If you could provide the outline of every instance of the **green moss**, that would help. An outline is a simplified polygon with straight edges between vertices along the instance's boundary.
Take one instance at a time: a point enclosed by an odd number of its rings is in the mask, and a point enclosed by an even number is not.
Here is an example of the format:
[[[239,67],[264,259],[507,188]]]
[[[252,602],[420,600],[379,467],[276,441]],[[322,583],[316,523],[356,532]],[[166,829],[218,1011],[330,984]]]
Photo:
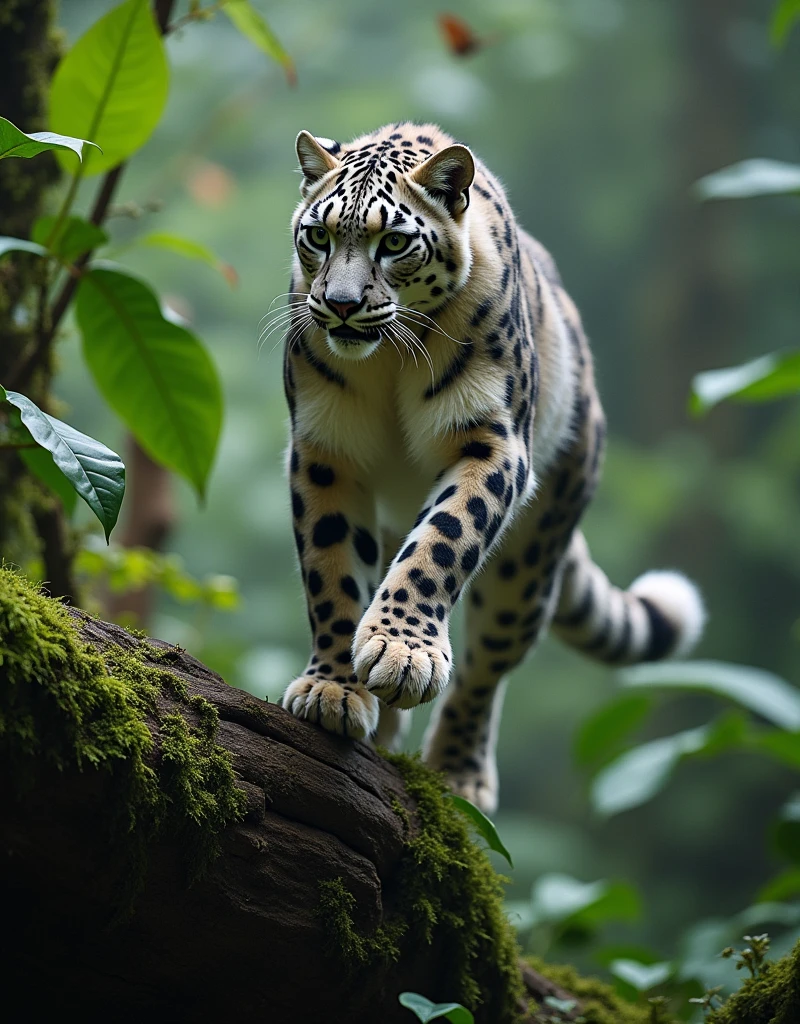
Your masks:
[[[532,957],[528,961],[538,972],[579,999],[582,1008],[580,1020],[584,1024],[670,1024],[671,1018],[666,1017],[659,1004],[635,1005],[619,997],[609,985],[596,978],[580,976],[571,965],[553,965]]]
[[[740,989],[730,997],[722,1007],[711,1013],[707,1019],[708,1024],[796,1024],[800,1019],[800,942],[790,954],[777,961],[764,964],[758,977],[746,980]]]
[[[131,652],[113,644],[100,653],[82,640],[74,620],[62,605],[42,594],[21,575],[0,566],[0,756],[21,797],[43,771],[98,770],[109,772],[113,791],[109,798],[112,837],[123,844],[135,870],[125,872],[135,881],[142,877],[148,844],[161,830],[180,835],[192,873],[200,869],[217,850],[217,837],[227,824],[243,817],[247,798],[237,787],[230,754],[216,743],[217,710],[200,696],[189,697],[184,684],[165,669],[147,663],[144,658],[164,661],[161,650],[142,643]],[[195,727],[179,712],[159,716],[157,698],[163,691],[200,719]]]
[[[474,1010],[483,1005],[494,1023],[501,1024],[517,1020],[517,1003],[523,992],[515,936],[504,914],[502,880],[494,871],[485,853],[473,842],[465,820],[448,798],[442,778],[422,765],[418,758],[389,754],[388,759],[401,772],[407,792],[416,801],[416,830],[408,830],[407,847],[398,867],[393,887],[399,896],[382,925],[371,937],[360,934],[353,923],[354,898],[339,879],[320,883],[320,912],[333,945],[350,965],[366,966],[380,959],[397,959],[410,946],[436,941],[446,952],[448,976],[441,979],[442,993]],[[409,813],[398,803],[395,811],[409,829]]]

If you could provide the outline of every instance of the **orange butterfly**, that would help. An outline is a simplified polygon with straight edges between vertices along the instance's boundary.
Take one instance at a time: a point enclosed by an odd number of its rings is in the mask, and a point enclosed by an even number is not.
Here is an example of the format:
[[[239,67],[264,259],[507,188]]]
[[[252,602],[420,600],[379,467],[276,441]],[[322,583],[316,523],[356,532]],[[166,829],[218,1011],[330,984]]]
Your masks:
[[[451,14],[443,13],[438,16],[439,27],[447,46],[454,55],[462,57],[471,55],[488,45],[496,41],[497,37],[479,37],[465,21]]]

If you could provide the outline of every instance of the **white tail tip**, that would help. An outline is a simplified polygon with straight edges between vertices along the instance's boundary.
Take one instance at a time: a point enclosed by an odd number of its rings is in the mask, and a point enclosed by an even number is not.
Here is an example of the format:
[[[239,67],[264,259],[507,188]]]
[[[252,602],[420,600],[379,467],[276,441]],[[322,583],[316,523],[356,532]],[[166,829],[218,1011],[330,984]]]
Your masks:
[[[677,642],[670,656],[681,657],[689,653],[701,637],[707,616],[703,600],[698,589],[694,583],[681,573],[669,570],[655,570],[647,572],[636,579],[629,589],[632,593],[650,600],[674,626],[677,632]]]

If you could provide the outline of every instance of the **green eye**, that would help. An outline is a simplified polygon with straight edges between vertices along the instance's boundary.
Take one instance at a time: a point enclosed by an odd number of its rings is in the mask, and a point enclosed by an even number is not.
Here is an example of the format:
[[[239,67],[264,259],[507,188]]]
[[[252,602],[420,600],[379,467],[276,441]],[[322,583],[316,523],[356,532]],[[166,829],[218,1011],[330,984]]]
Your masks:
[[[307,234],[310,241],[314,246],[321,249],[325,249],[329,246],[330,240],[330,234],[324,227],[318,226],[312,226],[307,229]]]
[[[406,249],[411,240],[409,235],[397,232],[383,236],[381,248],[387,252],[393,254],[399,253]]]

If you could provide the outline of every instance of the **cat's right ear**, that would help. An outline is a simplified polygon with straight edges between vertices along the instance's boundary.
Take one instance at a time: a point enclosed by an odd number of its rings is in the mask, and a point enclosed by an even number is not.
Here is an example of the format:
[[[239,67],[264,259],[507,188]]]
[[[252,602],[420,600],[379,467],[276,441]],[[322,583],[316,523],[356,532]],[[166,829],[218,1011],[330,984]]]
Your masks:
[[[302,173],[303,179],[300,189],[304,196],[323,176],[339,166],[339,162],[335,157],[340,148],[338,143],[328,139],[318,140],[307,131],[301,131],[297,137],[296,144],[296,150]]]

